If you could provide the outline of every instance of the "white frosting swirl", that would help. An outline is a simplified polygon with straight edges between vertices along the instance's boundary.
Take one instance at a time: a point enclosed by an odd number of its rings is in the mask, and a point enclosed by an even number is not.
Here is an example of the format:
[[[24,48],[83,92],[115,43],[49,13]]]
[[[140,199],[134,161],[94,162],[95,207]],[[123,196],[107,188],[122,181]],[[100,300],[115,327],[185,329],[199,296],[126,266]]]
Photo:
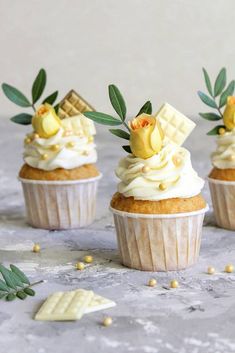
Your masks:
[[[227,168],[235,169],[235,129],[233,129],[233,130],[229,132],[225,132],[225,134],[223,135],[219,135],[217,138],[217,147],[216,151],[212,153],[211,158],[213,166],[218,168],[221,169],[229,169]]]
[[[73,134],[68,136],[64,135],[65,130],[61,128],[58,133],[50,138],[38,138],[32,139],[30,143],[25,143],[24,158],[25,163],[35,168],[36,168],[48,171],[53,170],[58,168],[71,169],[87,164],[95,163],[97,160],[97,155],[95,145],[88,136],[84,135],[80,136]],[[33,134],[29,134],[27,138],[32,138]],[[55,145],[58,150],[52,150]]]
[[[117,177],[121,179],[121,181],[118,186],[118,191],[126,197],[133,197],[140,200],[151,200],[155,201],[172,198],[188,198],[199,194],[204,185],[204,181],[199,177],[192,167],[190,157],[190,152],[184,148],[171,144],[166,144],[159,153],[148,159],[142,159],[129,155],[121,160],[116,170]]]

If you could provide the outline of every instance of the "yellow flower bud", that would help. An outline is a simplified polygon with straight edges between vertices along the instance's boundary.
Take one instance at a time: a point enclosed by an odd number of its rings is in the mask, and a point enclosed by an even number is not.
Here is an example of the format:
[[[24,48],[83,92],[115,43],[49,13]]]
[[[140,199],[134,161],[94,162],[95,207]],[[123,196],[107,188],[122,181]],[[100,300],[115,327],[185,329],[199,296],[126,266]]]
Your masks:
[[[162,146],[163,137],[164,137],[160,124],[156,118],[150,115],[144,113],[133,119],[130,123],[130,145],[132,153],[137,157],[145,159],[149,158],[156,154],[161,150]]]
[[[32,124],[35,131],[40,137],[44,138],[48,138],[56,134],[60,128],[61,126],[61,121],[60,119],[55,112],[54,108],[49,104],[45,103],[46,104],[41,105],[37,111],[36,112],[32,120]]]
[[[227,99],[227,103],[224,111],[223,116],[224,123],[226,127],[228,130],[232,130],[235,126],[235,97],[233,96],[229,96]]]

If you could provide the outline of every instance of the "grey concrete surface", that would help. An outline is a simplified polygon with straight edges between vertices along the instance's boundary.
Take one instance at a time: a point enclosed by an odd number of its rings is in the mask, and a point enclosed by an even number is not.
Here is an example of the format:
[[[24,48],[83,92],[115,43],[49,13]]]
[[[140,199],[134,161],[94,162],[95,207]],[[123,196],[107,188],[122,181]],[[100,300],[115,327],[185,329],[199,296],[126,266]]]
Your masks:
[[[0,302],[0,353],[96,353],[128,352],[141,353],[231,353],[235,351],[235,274],[225,274],[223,270],[225,265],[231,262],[235,263],[235,232],[220,229],[215,226],[212,210],[206,215],[204,227],[200,259],[195,267],[175,273],[159,273],[155,274],[128,269],[122,266],[119,261],[112,217],[108,210],[109,199],[116,189],[116,180],[113,171],[121,155],[125,155],[120,148],[120,140],[110,135],[105,127],[98,128],[97,142],[99,155],[99,167],[104,175],[99,187],[97,217],[93,225],[83,229],[67,231],[49,231],[31,228],[25,223],[23,197],[20,184],[15,177],[22,162],[22,143],[26,127],[15,125],[4,118],[0,118],[0,261],[5,264],[14,263],[24,270],[32,280],[46,279],[47,283],[38,286],[36,297],[10,303]],[[117,302],[117,307],[87,315],[77,322],[37,322],[33,320],[34,314],[48,294],[58,290],[69,290],[77,288],[90,289]],[[197,120],[198,125],[186,145],[192,152],[193,165],[204,178],[210,169],[209,154],[214,146],[214,139],[205,136],[205,131],[209,129],[208,124]],[[81,272],[74,270],[74,264],[86,254],[92,254],[95,262]],[[107,329],[100,325],[104,315],[112,315],[113,325]],[[174,277],[180,282],[180,288],[176,290],[164,289]],[[146,283],[153,275],[158,281],[158,286],[154,288],[147,287]],[[216,275],[210,276],[204,272],[210,264],[217,269]],[[42,250],[40,254],[34,254],[31,250],[34,243],[40,243]],[[210,205],[210,199],[207,184],[203,193]]]

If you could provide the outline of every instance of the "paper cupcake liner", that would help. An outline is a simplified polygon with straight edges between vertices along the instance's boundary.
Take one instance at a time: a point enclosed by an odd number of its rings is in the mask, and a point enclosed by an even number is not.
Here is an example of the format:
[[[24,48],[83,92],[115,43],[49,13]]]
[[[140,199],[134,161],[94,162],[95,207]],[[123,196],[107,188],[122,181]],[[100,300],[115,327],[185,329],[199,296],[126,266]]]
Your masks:
[[[226,181],[208,178],[211,196],[214,212],[215,217],[217,225],[223,228],[231,230],[235,230],[235,182],[231,181]]]
[[[117,236],[118,244],[122,262],[125,266],[139,270],[152,271],[171,271],[184,269],[196,263],[199,255],[201,239],[202,226],[205,213],[208,209],[208,207],[198,211],[185,213],[160,215],[139,214],[124,212],[111,208],[113,213]]]
[[[19,178],[22,184],[25,201],[27,219],[28,223],[34,227],[53,230],[77,228],[86,226],[92,223],[95,217],[96,207],[96,198],[98,181],[101,177],[101,174],[97,177],[88,179],[71,181],[50,181],[32,180]]]

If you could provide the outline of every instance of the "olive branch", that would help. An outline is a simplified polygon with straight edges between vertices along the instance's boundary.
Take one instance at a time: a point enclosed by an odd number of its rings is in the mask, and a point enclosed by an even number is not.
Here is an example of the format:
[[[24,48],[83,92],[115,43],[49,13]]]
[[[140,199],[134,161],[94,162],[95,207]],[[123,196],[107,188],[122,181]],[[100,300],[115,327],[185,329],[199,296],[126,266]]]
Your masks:
[[[208,106],[216,110],[216,112],[202,113],[198,113],[201,117],[207,120],[214,121],[218,121],[223,119],[223,114],[221,110],[226,104],[228,96],[233,95],[235,87],[235,82],[233,79],[226,88],[226,80],[227,82],[226,73],[226,69],[222,68],[217,76],[213,88],[211,82],[211,81],[207,72],[205,68],[203,68],[203,73],[205,82],[209,95],[206,94],[198,90],[198,95],[202,102]],[[219,128],[225,128],[225,126],[221,124],[216,126],[206,134],[209,135],[214,135],[219,134]]]

